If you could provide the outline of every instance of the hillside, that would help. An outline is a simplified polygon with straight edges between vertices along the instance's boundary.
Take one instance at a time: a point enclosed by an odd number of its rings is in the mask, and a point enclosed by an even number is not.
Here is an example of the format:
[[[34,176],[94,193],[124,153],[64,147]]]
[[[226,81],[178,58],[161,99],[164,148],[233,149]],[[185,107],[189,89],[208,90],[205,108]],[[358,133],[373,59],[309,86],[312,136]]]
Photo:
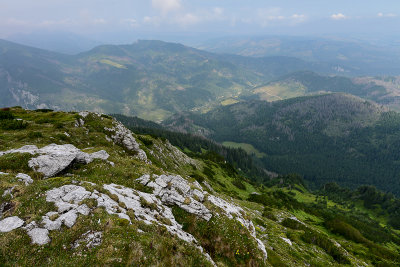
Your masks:
[[[248,96],[253,98],[256,94],[260,100],[274,101],[286,99],[300,96],[331,92],[341,92],[350,94],[364,98],[386,106],[397,111],[399,110],[399,100],[400,94],[398,77],[387,76],[379,77],[358,77],[354,78],[339,76],[331,76],[321,75],[314,72],[306,71],[301,71],[288,74],[265,84],[255,87]]]
[[[388,225],[388,215],[366,207],[366,191],[348,192],[332,186],[317,195],[310,193],[304,186],[301,178],[292,175],[273,179],[267,187],[238,176],[223,160],[202,157],[203,152],[193,153],[194,159],[170,144],[166,139],[132,133],[117,121],[106,115],[84,112],[54,112],[46,109],[29,111],[16,107],[0,112],[0,223],[0,263],[7,265],[125,265],[138,264],[144,266],[165,265],[190,266],[335,266],[342,264],[369,266],[382,264],[392,266],[399,264],[400,235]],[[385,205],[393,206],[399,201],[389,196]]]
[[[121,113],[127,115],[135,115],[156,121],[162,120],[177,112],[192,110],[208,110],[212,107],[220,105],[226,100],[231,101],[255,86],[263,84],[271,80],[294,71],[309,70],[331,71],[329,65],[324,66],[288,57],[254,58],[214,54],[177,44],[158,41],[139,41],[130,45],[104,45],[74,56],[70,56],[24,46],[5,41],[0,41],[0,91],[2,95],[0,106],[20,105],[26,108],[47,108],[69,110],[89,110],[108,113]]]
[[[353,96],[342,94],[328,94],[316,96],[295,98],[271,103],[260,101],[249,101],[218,108],[205,114],[185,114],[176,116],[170,120],[165,121],[165,125],[180,131],[203,134],[221,143],[226,142],[249,144],[265,155],[261,158],[264,168],[279,173],[289,173],[294,172],[304,175],[305,179],[312,184],[319,186],[327,182],[334,181],[350,187],[354,187],[364,184],[371,184],[385,191],[400,194],[398,155],[400,115],[394,112],[390,112],[378,105]]]

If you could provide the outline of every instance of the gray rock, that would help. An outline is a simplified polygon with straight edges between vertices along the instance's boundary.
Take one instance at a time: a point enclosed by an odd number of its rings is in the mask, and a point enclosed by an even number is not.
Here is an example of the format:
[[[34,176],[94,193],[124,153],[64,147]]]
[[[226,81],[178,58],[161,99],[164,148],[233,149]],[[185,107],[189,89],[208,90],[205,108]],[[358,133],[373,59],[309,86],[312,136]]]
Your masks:
[[[21,173],[18,173],[16,177],[17,179],[18,177],[18,181],[23,182],[24,182],[27,187],[28,185],[33,183],[33,180],[29,175]]]
[[[0,171],[0,175],[8,175],[8,173],[5,173]],[[0,157],[2,154],[0,154]],[[0,152],[1,153],[1,152]]]
[[[12,216],[14,217],[8,217],[0,221],[0,232],[9,232],[20,227],[24,224],[24,221],[18,217],[16,216]]]
[[[12,187],[8,188],[3,192],[2,197],[5,197],[9,195],[10,195],[12,199],[13,197],[12,193],[15,187],[15,186]],[[1,215],[0,217],[1,219]]]
[[[87,164],[91,162],[95,159],[107,160],[109,156],[107,152],[103,150],[90,154],[83,152],[71,144],[61,145],[51,144],[40,149],[33,145],[24,146],[18,149],[14,149],[3,152],[0,152],[0,156],[10,153],[29,153],[33,155],[38,154],[40,155],[29,160],[28,165],[36,171],[43,173],[45,177],[50,177],[54,176],[65,169],[74,161],[82,163]]]
[[[190,183],[186,180],[179,176],[169,175],[153,176],[156,178],[152,182],[149,175],[144,175],[137,180],[145,185],[154,189],[153,194],[160,198],[162,202],[168,205],[174,204],[178,206],[188,212],[199,216],[208,221],[212,216],[211,211],[206,208],[200,201],[204,201],[204,193],[201,188],[199,184]]]
[[[49,231],[47,229],[39,228],[32,228],[34,229],[30,230],[27,232],[30,237],[31,237],[32,241],[33,244],[44,245],[50,242],[51,241],[48,235],[49,235]]]
[[[148,163],[152,163],[148,159],[146,154],[140,147],[136,140],[133,136],[131,131],[126,128],[123,124],[118,121],[114,120],[113,123],[114,127],[113,128],[109,128],[105,127],[104,129],[112,133],[111,138],[114,142],[123,146],[127,149],[127,150],[136,152],[139,159],[144,161]]]

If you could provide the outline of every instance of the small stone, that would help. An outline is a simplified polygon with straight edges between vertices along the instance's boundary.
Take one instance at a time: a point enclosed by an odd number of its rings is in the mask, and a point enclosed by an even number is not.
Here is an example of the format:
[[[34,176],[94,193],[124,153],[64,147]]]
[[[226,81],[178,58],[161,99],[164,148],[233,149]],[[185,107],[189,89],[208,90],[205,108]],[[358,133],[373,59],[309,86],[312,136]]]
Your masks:
[[[24,221],[18,217],[16,216],[12,216],[14,217],[8,217],[0,221],[0,232],[9,232],[20,227],[24,224]]]
[[[21,173],[18,173],[16,177],[17,179],[18,177],[18,181],[23,182],[24,182],[27,187],[28,185],[33,183],[33,180],[29,175]]]
[[[49,233],[50,232],[46,229],[40,228],[35,228],[29,231],[28,230],[28,235],[31,237],[32,241],[33,244],[44,245],[50,242]]]
[[[291,240],[287,238],[281,237],[282,240],[291,246],[292,246],[292,244]]]

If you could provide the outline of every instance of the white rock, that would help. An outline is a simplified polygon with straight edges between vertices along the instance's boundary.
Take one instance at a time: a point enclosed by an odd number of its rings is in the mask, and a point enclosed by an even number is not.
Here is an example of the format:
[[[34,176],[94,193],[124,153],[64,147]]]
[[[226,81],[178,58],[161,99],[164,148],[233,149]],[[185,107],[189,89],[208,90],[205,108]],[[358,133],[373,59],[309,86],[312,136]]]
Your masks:
[[[38,154],[40,155],[29,160],[28,165],[36,171],[43,173],[45,177],[50,177],[54,176],[65,169],[75,160],[81,163],[87,164],[91,162],[95,159],[107,160],[109,156],[107,152],[103,150],[90,154],[83,152],[74,146],[70,144],[60,145],[55,144],[51,144],[40,149],[33,145],[24,146],[18,149],[14,149],[3,152],[0,152],[0,156],[5,154],[14,153],[29,153],[33,155]]]
[[[16,216],[12,216],[14,217],[8,217],[0,221],[0,232],[9,232],[20,227],[24,224],[24,221],[18,217]]]
[[[2,197],[5,197],[9,195],[10,195],[12,199],[13,197],[12,193],[15,187],[16,186],[12,186],[14,187],[8,188],[3,192]],[[0,213],[0,217],[1,219],[1,215]]]
[[[84,118],[86,118],[90,113],[87,111],[81,111],[83,112],[79,112],[79,115],[83,117]]]
[[[8,173],[5,173],[0,171],[0,175],[8,175]],[[1,155],[1,154],[0,153],[0,155]]]
[[[131,131],[126,128],[123,124],[118,121],[114,120],[113,123],[114,127],[112,128],[106,128],[108,127],[103,128],[107,131],[115,133],[111,135],[111,139],[116,143],[124,146],[127,150],[136,152],[139,159],[144,161],[148,163],[152,163],[148,159],[146,154],[140,147],[136,140],[133,136]]]
[[[280,237],[281,239],[291,246],[292,246],[292,243],[290,239],[282,237]]]
[[[16,177],[17,179],[18,177],[18,181],[23,182],[24,182],[27,187],[28,185],[33,183],[33,180],[29,175],[21,173],[18,173]]]
[[[49,233],[50,232],[46,229],[40,228],[34,228],[26,233],[31,237],[32,241],[33,244],[44,245],[50,242]]]

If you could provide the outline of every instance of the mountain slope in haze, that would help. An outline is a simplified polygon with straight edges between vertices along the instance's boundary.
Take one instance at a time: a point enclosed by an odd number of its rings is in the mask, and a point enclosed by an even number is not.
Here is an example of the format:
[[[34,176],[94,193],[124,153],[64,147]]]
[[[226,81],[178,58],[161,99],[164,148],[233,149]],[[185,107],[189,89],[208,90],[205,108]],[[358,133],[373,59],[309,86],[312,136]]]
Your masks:
[[[287,56],[299,58],[307,61],[322,62],[328,62],[333,65],[340,71],[347,75],[400,75],[400,70],[398,63],[400,56],[400,52],[396,46],[384,46],[369,44],[364,41],[314,37],[269,36],[249,37],[224,37],[207,41],[198,48],[217,53],[226,53],[257,57],[276,56]]]
[[[270,101],[281,100],[289,98],[319,93],[336,92],[340,92],[347,93],[387,105],[392,102],[395,102],[398,94],[398,88],[396,91],[394,84],[388,81],[385,83],[379,83],[378,78],[364,77],[352,78],[340,76],[327,76],[308,71],[301,71],[289,74],[279,78],[264,85],[259,86],[253,89],[252,94],[258,95],[260,99]],[[390,105],[394,107],[396,105]]]
[[[238,143],[250,144],[265,155],[262,160],[266,169],[280,173],[288,173],[295,172],[301,174],[312,184],[320,185],[325,183],[334,181],[350,187],[354,187],[364,184],[371,184],[383,190],[400,195],[400,169],[398,152],[400,141],[400,115],[394,112],[390,112],[378,105],[353,96],[341,94],[328,94],[316,96],[295,98],[271,103],[260,101],[249,101],[218,108],[205,114],[189,114],[179,115],[164,123],[169,126],[181,131],[194,132],[198,134],[204,134],[221,143],[228,141]]]
[[[174,266],[331,266],[343,265],[372,266],[380,265],[395,266],[399,264],[400,236],[391,226],[389,212],[395,213],[400,200],[371,188],[349,191],[334,185],[326,186],[323,191],[312,193],[304,187],[302,179],[296,175],[282,176],[270,180],[268,186],[258,184],[243,177],[221,157],[207,157],[212,151],[196,152],[184,149],[191,157],[170,144],[168,140],[131,132],[110,116],[86,112],[56,112],[46,109],[31,111],[17,107],[0,110],[0,230],[0,262],[5,265],[40,266],[56,265],[93,266],[115,265]],[[371,203],[380,210],[370,207]]]
[[[87,51],[101,44],[101,42],[93,40],[84,36],[68,32],[39,31],[28,33],[23,34],[23,33],[16,34],[6,37],[9,41],[22,44],[29,46],[35,47],[46,50],[67,54],[72,55]]]
[[[54,109],[75,110],[89,110],[138,116],[154,120],[161,120],[176,112],[191,110],[207,110],[227,99],[236,98],[254,87],[286,74],[304,69],[330,71],[329,65],[324,66],[289,57],[250,58],[238,56],[218,55],[177,44],[158,41],[139,41],[131,45],[106,45],[97,47],[87,52],[72,56],[64,55],[19,45],[5,41],[0,41],[0,72],[1,94],[6,96],[0,100],[0,105],[5,106],[20,105],[29,108],[49,107]]]

